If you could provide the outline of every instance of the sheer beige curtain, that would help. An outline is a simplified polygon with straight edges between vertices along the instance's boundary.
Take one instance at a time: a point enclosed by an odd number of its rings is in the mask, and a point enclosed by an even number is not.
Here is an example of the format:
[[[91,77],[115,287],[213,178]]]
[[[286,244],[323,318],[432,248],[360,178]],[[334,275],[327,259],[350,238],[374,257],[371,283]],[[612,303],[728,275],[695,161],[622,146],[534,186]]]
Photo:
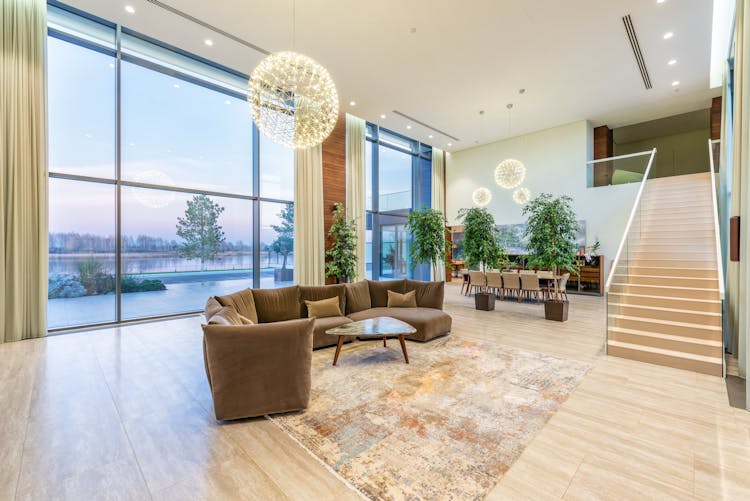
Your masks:
[[[46,27],[46,2],[39,0],[1,0],[0,5],[0,291],[0,343],[43,336],[46,332],[47,278],[46,104],[45,65]]]
[[[445,215],[445,187],[444,183],[445,177],[445,156],[443,150],[432,148],[432,197],[431,204],[432,208],[439,210]],[[436,281],[444,281],[446,277],[445,274],[445,263],[437,267],[437,276],[432,278]]]
[[[301,285],[323,285],[325,281],[325,249],[322,159],[322,146],[318,146],[295,151],[295,179],[294,244],[294,282]]]
[[[355,219],[357,226],[357,246],[356,251],[357,255],[356,280],[363,280],[366,276],[366,256],[365,249],[366,227],[366,202],[365,185],[366,179],[365,158],[366,124],[363,119],[347,114],[346,119],[346,179],[347,201],[347,211],[349,218]]]

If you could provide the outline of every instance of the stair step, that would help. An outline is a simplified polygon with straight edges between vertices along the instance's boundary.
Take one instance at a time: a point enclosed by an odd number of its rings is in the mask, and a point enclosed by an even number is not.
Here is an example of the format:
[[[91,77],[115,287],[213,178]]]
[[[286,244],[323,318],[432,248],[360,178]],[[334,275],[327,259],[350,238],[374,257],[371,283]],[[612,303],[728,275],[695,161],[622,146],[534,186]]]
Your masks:
[[[652,251],[634,250],[626,251],[625,256],[631,260],[651,259],[656,260],[666,260],[670,259],[687,261],[687,260],[707,262],[713,264],[716,258],[715,252],[708,251],[702,252],[694,252],[687,250],[678,252],[676,251],[658,250]]]
[[[722,330],[721,326],[702,325],[693,323],[664,320],[633,316],[620,315],[616,314],[609,314],[608,317],[611,326],[656,333],[713,340],[720,340],[722,336]]]
[[[723,376],[723,363],[721,357],[710,357],[699,355],[672,351],[659,348],[636,345],[612,340],[608,342],[608,355],[644,362],[718,376]]]
[[[611,313],[633,317],[680,322],[695,324],[721,327],[722,323],[722,312],[700,311],[692,310],[681,308],[672,308],[660,306],[642,305],[636,305],[623,303],[609,302],[609,311]]]
[[[707,288],[685,287],[671,286],[649,285],[643,285],[623,283],[612,283],[610,288],[614,288],[616,292],[631,292],[665,297],[682,298],[707,299],[719,299],[719,291],[715,288]]]
[[[608,293],[617,303],[626,304],[660,307],[717,313],[722,313],[722,304],[721,300],[713,300],[682,298],[673,298],[643,294],[624,292],[611,291]]]
[[[637,274],[632,272],[626,273],[619,273],[623,270],[619,270],[614,276],[614,280],[618,283],[624,283],[642,285],[655,285],[685,287],[712,288],[718,288],[718,282],[717,278],[675,276],[673,275],[655,275]]]
[[[666,275],[674,277],[707,278],[716,278],[718,274],[716,269],[706,268],[681,268],[659,267],[650,267],[632,266],[630,267],[618,266],[618,270],[619,272],[621,267],[624,272],[639,275]]]
[[[630,266],[635,267],[673,268],[677,268],[684,269],[688,268],[697,269],[710,269],[716,272],[716,262],[708,262],[704,260],[682,259],[667,258],[665,259],[641,258],[637,259],[623,255],[619,263]]]
[[[722,353],[723,345],[721,340],[708,340],[665,334],[615,327],[610,327],[608,340],[626,343],[641,346],[645,346],[678,352],[711,357],[721,357]]]

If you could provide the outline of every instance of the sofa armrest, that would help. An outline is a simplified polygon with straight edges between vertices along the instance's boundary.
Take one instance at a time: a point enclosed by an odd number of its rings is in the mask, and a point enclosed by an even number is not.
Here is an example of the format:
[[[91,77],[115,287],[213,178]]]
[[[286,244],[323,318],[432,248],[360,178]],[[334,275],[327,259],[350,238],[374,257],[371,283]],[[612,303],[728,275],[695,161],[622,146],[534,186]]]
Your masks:
[[[262,324],[230,326],[222,325],[204,325],[204,352],[206,371],[214,402],[214,407],[217,419],[233,419],[301,409],[306,407],[309,401],[311,378],[311,365],[314,318]]]

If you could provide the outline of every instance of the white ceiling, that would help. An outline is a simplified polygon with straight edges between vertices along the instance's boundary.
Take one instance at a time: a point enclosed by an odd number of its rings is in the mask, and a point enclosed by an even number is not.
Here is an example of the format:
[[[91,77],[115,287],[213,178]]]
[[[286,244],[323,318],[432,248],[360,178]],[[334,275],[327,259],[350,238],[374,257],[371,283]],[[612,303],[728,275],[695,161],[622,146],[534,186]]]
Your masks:
[[[310,56],[328,68],[337,84],[342,109],[407,135],[453,151],[504,138],[584,119],[615,127],[708,107],[720,89],[709,90],[712,12],[712,0],[616,0],[378,0],[297,0],[295,49]],[[263,55],[142,0],[67,0],[70,5],[249,74]],[[292,0],[161,0],[170,5],[256,45],[272,51],[292,49]],[[621,18],[631,14],[654,88],[645,90]],[[420,126],[393,115],[395,109],[461,139],[448,148],[449,140]],[[134,5],[136,14],[126,14],[124,5]],[[675,34],[669,41],[662,38],[667,30]],[[215,42],[211,48],[202,43],[207,37]],[[666,64],[670,58],[679,60],[673,67]],[[670,84],[679,80],[678,92]],[[505,105],[515,104],[510,114]]]

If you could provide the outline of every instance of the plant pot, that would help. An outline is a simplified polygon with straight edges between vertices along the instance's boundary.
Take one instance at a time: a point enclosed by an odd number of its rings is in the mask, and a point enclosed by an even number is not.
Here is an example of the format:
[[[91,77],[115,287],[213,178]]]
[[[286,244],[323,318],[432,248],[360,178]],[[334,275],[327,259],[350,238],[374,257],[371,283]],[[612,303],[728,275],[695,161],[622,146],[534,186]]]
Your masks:
[[[495,309],[495,294],[477,292],[475,295],[475,306],[477,310],[490,311]]]
[[[274,269],[274,282],[290,282],[294,280],[293,275],[294,269],[289,269],[284,268],[282,269]]]
[[[550,320],[562,322],[567,321],[568,316],[569,302],[567,301],[560,301],[550,300],[544,302],[545,314],[545,319]]]

